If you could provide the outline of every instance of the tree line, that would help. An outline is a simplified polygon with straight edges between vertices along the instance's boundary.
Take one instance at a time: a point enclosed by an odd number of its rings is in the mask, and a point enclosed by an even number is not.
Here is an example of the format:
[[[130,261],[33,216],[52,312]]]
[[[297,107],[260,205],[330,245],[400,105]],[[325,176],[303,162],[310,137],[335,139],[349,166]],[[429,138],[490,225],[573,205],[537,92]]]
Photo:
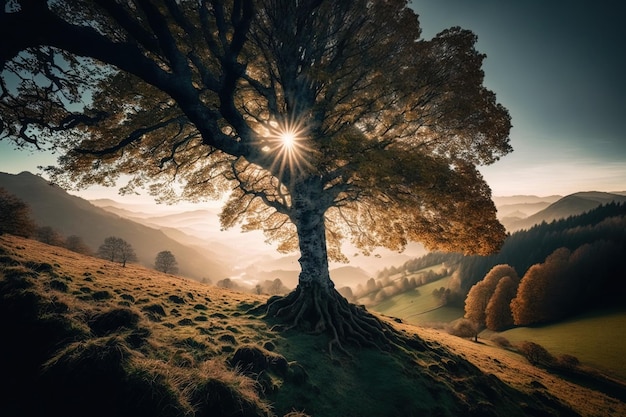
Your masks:
[[[540,262],[531,265],[520,279],[514,267],[508,264],[497,264],[479,281],[471,287],[465,300],[465,317],[473,322],[477,327],[499,331],[514,326],[523,326],[557,321],[573,315],[599,308],[621,307],[626,293],[626,215],[610,216],[600,220],[595,212],[582,218],[583,223],[594,217],[599,221],[594,224],[582,224],[574,219],[563,221],[571,227],[558,233],[547,234],[541,241],[547,246],[567,237],[564,241],[571,244],[574,248],[563,246],[556,248]],[[615,205],[608,208],[600,208],[599,213],[612,213],[623,206]]]
[[[559,320],[575,314],[599,308],[622,306],[626,290],[626,203],[609,203],[598,207],[588,212],[549,223],[544,222],[527,230],[522,230],[509,235],[499,253],[488,256],[467,256],[457,253],[432,252],[421,257],[405,262],[402,266],[387,268],[379,272],[378,276],[384,279],[394,274],[406,274],[443,263],[454,275],[460,284],[456,291],[444,288],[437,289],[433,294],[441,299],[443,303],[464,308],[467,323],[460,323],[476,334],[482,328],[501,330],[511,326],[536,324]]]
[[[597,241],[604,240],[620,245],[625,239],[626,230],[606,219],[626,217],[626,204],[621,203],[608,203],[582,214],[555,221],[548,223],[544,222],[529,229],[516,232],[508,236],[500,251],[496,254],[485,256],[464,256],[458,259],[455,266],[461,281],[461,288],[466,291],[485,276],[493,266],[501,264],[508,264],[523,275],[531,266],[545,261],[548,256],[561,247],[574,251],[585,244],[592,244]],[[453,260],[457,255],[450,255]]]

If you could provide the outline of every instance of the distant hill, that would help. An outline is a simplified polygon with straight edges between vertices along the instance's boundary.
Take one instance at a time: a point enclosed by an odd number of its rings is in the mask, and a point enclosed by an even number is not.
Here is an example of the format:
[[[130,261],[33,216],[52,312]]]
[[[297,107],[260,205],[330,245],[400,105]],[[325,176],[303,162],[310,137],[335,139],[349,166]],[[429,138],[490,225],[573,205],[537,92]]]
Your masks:
[[[95,206],[83,199],[69,194],[59,187],[49,183],[45,179],[27,172],[23,172],[16,175],[0,173],[0,186],[24,201],[30,206],[33,218],[39,226],[50,226],[65,236],[74,235],[80,236],[89,247],[96,250],[108,236],[118,236],[129,242],[135,250],[140,263],[148,267],[152,267],[157,253],[163,250],[169,250],[175,255],[179,265],[180,274],[197,279],[208,278],[214,282],[231,275],[231,267],[217,260],[222,258],[207,250],[200,251],[185,245],[169,237],[161,231],[118,216]]]
[[[510,205],[543,203],[547,202],[549,204],[557,201],[564,196],[558,195],[543,196],[529,195],[514,195],[512,196],[495,196],[492,198],[494,202],[498,208],[502,206]]]
[[[497,209],[497,216],[500,222],[504,225],[507,230],[511,231],[513,225],[546,208],[555,202],[562,198],[562,196],[556,195],[546,196],[524,195],[516,195],[512,196],[502,196],[492,197]]]
[[[604,204],[611,202],[626,202],[626,196],[617,194],[602,192],[579,192],[561,198],[543,209],[528,217],[521,219],[510,218],[501,220],[508,231],[515,231],[523,229],[527,229],[537,224],[544,222],[548,223],[552,221],[584,213]]]

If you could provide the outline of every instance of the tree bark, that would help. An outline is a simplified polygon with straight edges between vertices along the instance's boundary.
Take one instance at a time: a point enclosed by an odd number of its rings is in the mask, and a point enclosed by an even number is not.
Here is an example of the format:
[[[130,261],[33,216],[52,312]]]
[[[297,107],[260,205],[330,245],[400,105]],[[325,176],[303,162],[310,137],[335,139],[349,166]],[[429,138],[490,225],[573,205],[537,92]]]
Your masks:
[[[293,194],[291,219],[296,227],[299,241],[301,271],[299,277],[299,285],[305,286],[318,285],[324,293],[328,294],[335,287],[330,278],[326,240],[326,232],[324,216],[326,209],[323,204],[321,185],[313,181],[307,181],[293,188],[297,191]]]
[[[371,346],[386,348],[399,338],[392,327],[373,316],[362,307],[351,304],[337,292],[329,274],[329,269],[324,220],[325,204],[321,182],[311,179],[296,186],[292,195],[292,213],[291,218],[297,230],[301,255],[299,262],[301,266],[298,286],[293,292],[284,297],[274,297],[269,300],[267,307],[267,317],[276,318],[291,324],[288,328],[298,328],[315,333],[326,333],[329,337],[329,352],[332,356],[334,347],[345,353],[344,343],[360,346]]]

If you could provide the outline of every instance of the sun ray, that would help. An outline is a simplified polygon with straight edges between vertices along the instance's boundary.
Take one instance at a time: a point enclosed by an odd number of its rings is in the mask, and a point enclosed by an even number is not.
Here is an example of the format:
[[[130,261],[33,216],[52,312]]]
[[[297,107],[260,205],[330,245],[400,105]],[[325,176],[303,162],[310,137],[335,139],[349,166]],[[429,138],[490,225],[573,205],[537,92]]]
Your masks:
[[[302,122],[295,120],[281,122],[272,122],[268,124],[267,129],[268,130],[266,151],[272,154],[274,158],[272,169],[276,168],[281,174],[287,171],[292,175],[312,168],[311,160],[312,150],[307,144],[308,140],[307,132]]]

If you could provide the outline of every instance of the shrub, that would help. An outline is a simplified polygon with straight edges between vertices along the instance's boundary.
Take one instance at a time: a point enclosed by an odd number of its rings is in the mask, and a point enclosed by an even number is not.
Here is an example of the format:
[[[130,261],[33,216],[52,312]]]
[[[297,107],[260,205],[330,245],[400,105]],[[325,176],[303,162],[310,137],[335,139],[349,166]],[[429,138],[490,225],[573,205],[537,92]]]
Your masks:
[[[123,328],[132,329],[136,328],[139,321],[139,315],[130,309],[124,308],[116,308],[94,316],[90,321],[89,326],[96,335],[101,336],[107,335]]]
[[[508,339],[504,337],[499,335],[494,335],[491,339],[495,344],[503,348],[511,348],[512,346],[511,342]]]
[[[161,317],[167,316],[166,315],[166,313],[163,307],[159,304],[152,304],[142,307],[142,311],[146,312],[148,316],[149,319],[153,321],[159,321]]]
[[[68,292],[68,285],[64,282],[57,279],[54,279],[50,281],[50,288],[64,293]]]
[[[95,300],[101,300],[110,299],[113,297],[111,293],[109,291],[103,290],[102,291],[98,291],[93,293],[91,297]]]
[[[467,338],[472,337],[476,338],[478,331],[478,327],[475,323],[470,320],[466,319],[459,319],[452,323],[447,329],[449,334],[460,337]]]
[[[245,417],[257,417],[261,415],[271,415],[267,406],[263,404],[258,395],[254,389],[254,381],[244,377],[240,377],[241,382],[237,381],[234,376],[233,381],[221,379],[221,375],[216,375],[201,381],[196,385],[191,393],[191,400],[199,411],[198,415],[207,416],[218,416],[235,415]]]
[[[542,346],[536,343],[528,341],[523,341],[519,346],[520,351],[526,358],[531,364],[536,365],[541,365],[539,364],[548,365],[554,363],[554,357]]]
[[[556,359],[556,363],[559,367],[567,369],[573,369],[579,366],[580,362],[578,358],[572,355],[566,354],[565,354],[558,356]]]
[[[36,272],[43,273],[52,273],[54,268],[53,267],[53,266],[48,263],[43,262],[43,263],[32,261],[27,261],[24,265],[28,268],[29,268]]]
[[[287,374],[289,366],[287,361],[282,355],[275,353],[254,345],[247,345],[239,347],[235,353],[229,361],[230,365],[241,370],[247,374],[258,374],[264,371],[268,370],[283,376]]]

